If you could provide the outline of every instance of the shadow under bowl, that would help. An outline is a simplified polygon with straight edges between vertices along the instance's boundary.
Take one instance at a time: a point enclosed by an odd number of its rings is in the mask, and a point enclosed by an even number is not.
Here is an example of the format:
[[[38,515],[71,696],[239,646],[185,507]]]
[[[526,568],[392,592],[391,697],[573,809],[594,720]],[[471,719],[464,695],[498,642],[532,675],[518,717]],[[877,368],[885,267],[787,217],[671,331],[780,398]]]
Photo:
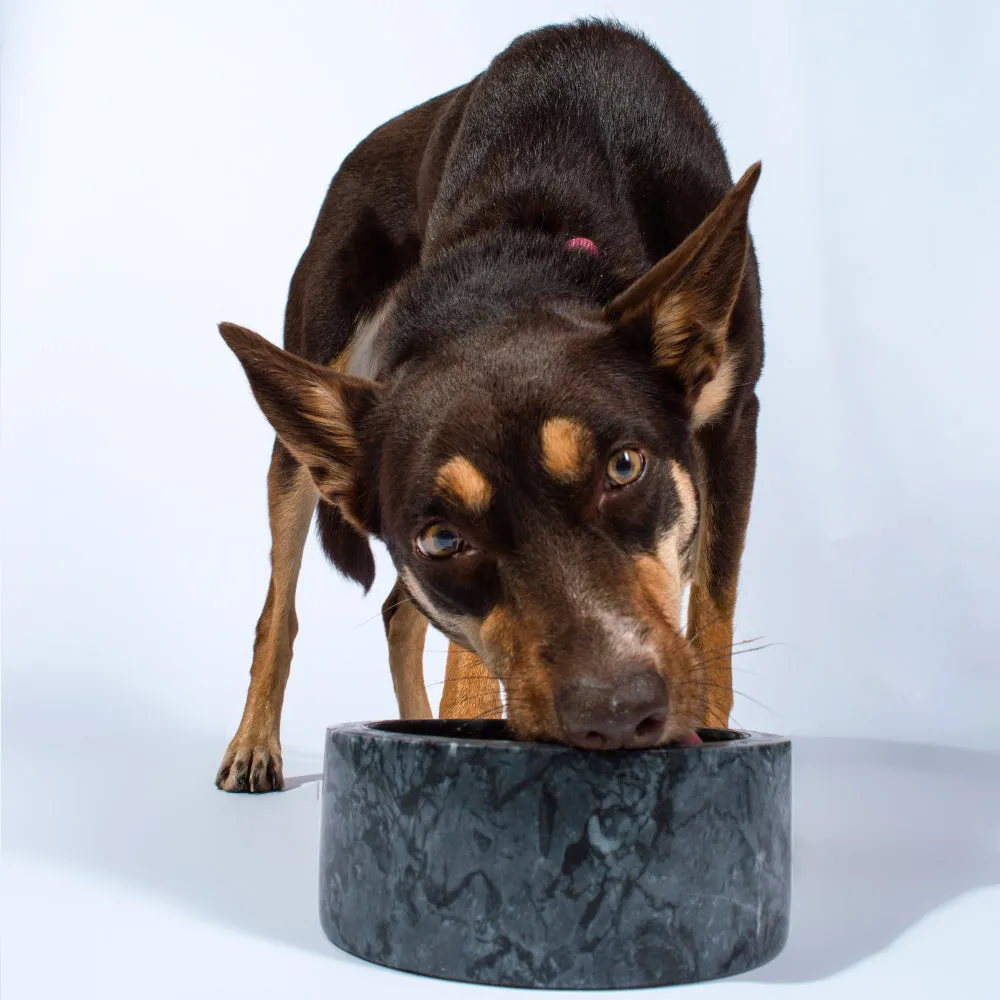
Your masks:
[[[460,981],[519,987],[589,989],[655,986],[701,981],[745,972],[775,958],[787,940],[790,878],[790,742],[784,737],[729,730],[699,730],[703,745],[599,752],[546,743],[515,741],[501,721],[430,720],[344,724],[327,729],[321,835],[320,912],[323,929],[334,944],[357,956],[393,968]]]

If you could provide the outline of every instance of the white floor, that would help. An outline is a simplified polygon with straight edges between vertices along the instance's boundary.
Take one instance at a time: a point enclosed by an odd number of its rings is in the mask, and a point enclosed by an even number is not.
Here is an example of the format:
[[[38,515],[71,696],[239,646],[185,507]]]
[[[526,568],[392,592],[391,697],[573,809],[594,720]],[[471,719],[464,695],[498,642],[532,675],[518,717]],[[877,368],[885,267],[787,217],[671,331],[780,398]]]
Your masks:
[[[315,915],[320,752],[287,750],[288,792],[252,798],[217,793],[210,781],[221,750],[217,740],[169,724],[147,706],[89,694],[67,677],[21,675],[6,684],[3,768],[3,993],[5,1000],[63,997],[323,997],[448,997],[484,989],[382,970],[341,953],[325,940]],[[793,931],[787,949],[773,964],[736,980],[684,988],[703,997],[936,997],[960,989],[1000,997],[995,954],[1000,944],[1000,754],[870,741],[801,739],[795,744],[795,873]]]

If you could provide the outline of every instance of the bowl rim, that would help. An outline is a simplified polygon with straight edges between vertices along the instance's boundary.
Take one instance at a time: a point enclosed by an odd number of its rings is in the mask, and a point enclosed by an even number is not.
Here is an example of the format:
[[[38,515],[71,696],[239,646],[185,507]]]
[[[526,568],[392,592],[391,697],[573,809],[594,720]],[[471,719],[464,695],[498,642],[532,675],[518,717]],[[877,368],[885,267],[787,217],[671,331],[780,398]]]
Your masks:
[[[637,750],[583,750],[563,744],[537,741],[520,741],[456,735],[441,735],[401,732],[376,727],[389,726],[402,722],[470,722],[479,720],[411,720],[386,719],[340,723],[326,728],[326,742],[338,735],[361,737],[372,742],[393,743],[400,745],[432,745],[468,749],[487,749],[495,752],[563,754],[607,757],[628,755],[659,756],[666,754],[737,753],[756,750],[768,746],[791,745],[790,737],[781,735],[734,728],[721,730],[703,726],[700,731],[722,731],[734,734],[733,738],[706,742],[695,746],[660,746]]]

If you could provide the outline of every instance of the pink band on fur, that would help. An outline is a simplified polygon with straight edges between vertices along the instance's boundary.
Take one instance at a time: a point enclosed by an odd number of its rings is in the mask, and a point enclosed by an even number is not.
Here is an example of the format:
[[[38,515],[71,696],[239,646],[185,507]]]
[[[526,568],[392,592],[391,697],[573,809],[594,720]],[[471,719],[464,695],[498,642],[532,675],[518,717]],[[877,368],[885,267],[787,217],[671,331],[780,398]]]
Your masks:
[[[595,243],[589,239],[584,237],[573,237],[566,241],[566,249],[579,250],[593,256],[599,256],[600,252]]]

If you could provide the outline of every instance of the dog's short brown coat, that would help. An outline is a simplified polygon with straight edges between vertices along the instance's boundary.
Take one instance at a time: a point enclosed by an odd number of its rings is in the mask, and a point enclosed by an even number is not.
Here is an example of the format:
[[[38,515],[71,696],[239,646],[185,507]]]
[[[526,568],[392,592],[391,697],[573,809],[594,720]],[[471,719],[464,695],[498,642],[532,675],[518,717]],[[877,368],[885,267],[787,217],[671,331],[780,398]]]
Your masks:
[[[694,94],[651,44],[618,26],[590,21],[533,32],[518,39],[473,81],[410,110],[377,129],[348,156],[335,176],[289,290],[283,352],[250,332],[224,323],[221,331],[247,371],[254,394],[277,433],[268,481],[273,574],[258,627],[246,708],[216,778],[226,790],[263,791],[283,787],[278,724],[297,625],[293,603],[302,549],[315,510],[326,553],[341,571],[369,588],[375,574],[368,536],[384,541],[400,575],[382,609],[400,715],[414,719],[432,714],[423,685],[422,649],[428,618],[451,638],[441,716],[500,715],[502,681],[512,727],[522,736],[562,739],[557,693],[582,668],[613,682],[615,668],[648,653],[669,682],[671,707],[664,740],[698,725],[726,726],[732,704],[730,658],[738,572],[754,480],[757,396],[763,349],[756,262],[746,223],[758,167],[734,186],[711,120]],[[423,524],[450,524],[466,548],[452,560],[427,560],[416,543]],[[603,471],[625,432],[644,463],[642,479],[619,490]],[[679,634],[679,591],[691,583],[686,639]],[[597,257],[566,247],[571,237],[586,237],[599,248]]]

